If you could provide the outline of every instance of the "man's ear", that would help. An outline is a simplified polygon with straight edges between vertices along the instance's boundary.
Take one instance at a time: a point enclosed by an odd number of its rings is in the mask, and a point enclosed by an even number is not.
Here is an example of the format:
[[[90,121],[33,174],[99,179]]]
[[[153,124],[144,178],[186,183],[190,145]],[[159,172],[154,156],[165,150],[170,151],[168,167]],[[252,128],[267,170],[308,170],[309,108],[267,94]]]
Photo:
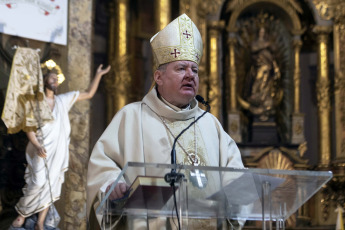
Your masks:
[[[154,81],[155,81],[157,85],[161,85],[162,83],[162,75],[163,75],[162,71],[158,70],[157,69],[154,73]]]

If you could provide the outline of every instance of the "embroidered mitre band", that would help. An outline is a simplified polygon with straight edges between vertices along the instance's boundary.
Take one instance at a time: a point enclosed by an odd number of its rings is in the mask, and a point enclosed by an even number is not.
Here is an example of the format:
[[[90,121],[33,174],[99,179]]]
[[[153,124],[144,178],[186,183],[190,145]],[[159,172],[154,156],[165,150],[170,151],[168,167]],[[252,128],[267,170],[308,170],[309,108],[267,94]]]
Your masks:
[[[162,30],[153,36],[150,41],[153,52],[154,60],[154,66],[156,70],[160,65],[171,62],[181,60],[187,60],[195,62],[199,65],[202,55],[203,49],[203,45],[201,36],[199,31],[196,26],[190,18],[185,14],[183,14],[174,20],[169,24]]]

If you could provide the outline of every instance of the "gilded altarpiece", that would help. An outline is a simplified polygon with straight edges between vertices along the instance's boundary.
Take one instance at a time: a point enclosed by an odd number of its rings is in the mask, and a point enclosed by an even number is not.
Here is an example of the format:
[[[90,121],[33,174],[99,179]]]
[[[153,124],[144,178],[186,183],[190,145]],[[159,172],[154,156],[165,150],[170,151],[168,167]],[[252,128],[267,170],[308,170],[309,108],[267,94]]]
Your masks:
[[[331,153],[333,153],[329,160],[330,161],[327,168],[330,168],[334,173],[334,178],[324,188],[319,196],[322,202],[321,210],[322,214],[322,221],[329,221],[332,217],[334,206],[345,207],[344,193],[345,181],[345,134],[344,136],[345,130],[345,100],[344,102],[345,94],[345,88],[344,79],[345,68],[343,63],[345,63],[345,48],[344,44],[345,40],[345,2],[340,0],[328,1],[312,0],[313,3],[321,19],[326,20],[330,20],[333,22],[332,27],[333,37],[333,41],[334,63],[334,78],[333,85],[330,86],[330,94],[334,99],[334,110],[333,108],[335,124],[334,129],[335,134],[333,140],[335,146]],[[322,162],[320,162],[320,167],[322,167]],[[321,152],[321,160],[323,155]],[[321,61],[323,60],[321,56]]]
[[[214,113],[220,118],[230,134],[240,147],[245,164],[250,167],[302,170],[332,170],[335,174],[335,179],[319,193],[303,206],[287,222],[288,228],[303,227],[310,229],[320,225],[326,229],[335,224],[335,215],[333,211],[338,204],[344,207],[344,133],[344,66],[340,63],[345,63],[344,17],[345,7],[343,1],[332,1],[312,0],[308,1],[242,0],[224,1],[216,0],[210,1],[180,0],[180,11],[191,15],[201,29],[207,26],[207,33],[202,33],[205,37],[205,71],[201,77],[201,91],[210,101],[214,100],[211,95],[218,95],[222,104],[220,114]],[[316,74],[312,76],[313,100],[318,113],[313,115],[318,121],[315,127],[305,127],[305,108],[305,91],[304,75],[306,66],[301,66],[301,53],[314,53],[316,57]],[[317,139],[307,139],[304,129],[313,129],[319,133]],[[214,43],[211,38],[215,36],[214,25],[224,24],[224,28],[218,27],[218,43]],[[311,145],[317,142],[317,151],[306,155],[309,140]],[[218,49],[215,56],[211,53],[214,48]],[[214,77],[214,65],[217,72]],[[215,59],[222,63],[215,64]],[[220,82],[214,84],[215,79]],[[329,57],[334,54],[334,58]]]
[[[199,28],[204,44],[203,56],[199,71],[200,85],[199,94],[209,101],[212,108],[211,112],[218,118],[240,148],[245,164],[250,167],[301,170],[333,170],[336,175],[332,184],[300,208],[286,223],[289,228],[333,228],[335,223],[335,203],[344,206],[342,188],[344,179],[345,99],[344,68],[345,58],[345,6],[342,0],[189,0],[170,1],[164,0],[151,0],[146,3],[154,6],[153,14],[147,14],[135,6],[142,6],[141,1],[118,0],[112,1],[115,17],[123,17],[111,19],[111,27],[109,60],[115,64],[120,60],[126,60],[117,65],[109,82],[108,100],[113,102],[113,111],[108,114],[109,118],[119,109],[118,105],[128,102],[129,94],[121,94],[124,88],[145,84],[133,67],[128,70],[128,65],[138,68],[138,63],[142,64],[143,69],[151,69],[148,73],[152,74],[152,63],[146,53],[149,49],[148,42],[150,37],[169,21],[183,13],[189,15]],[[146,85],[144,90],[140,89],[136,95],[132,95],[132,99],[139,101],[147,89]],[[124,16],[116,11],[121,5],[125,5]],[[316,60],[307,66],[300,66],[307,63],[302,57]],[[142,26],[153,22],[150,30]],[[254,228],[258,223],[246,223]],[[316,132],[317,136],[311,136],[309,132]],[[318,119],[313,123],[309,122],[314,117]],[[129,27],[133,29],[129,32],[123,29]],[[308,150],[308,146],[314,146],[313,151]],[[127,52],[119,52],[127,46]],[[133,44],[141,48],[131,48]],[[124,46],[117,42],[124,41]],[[141,52],[142,61],[138,59]],[[314,114],[309,111],[315,109]]]
[[[239,145],[246,166],[252,167],[299,170],[333,170],[335,178],[286,222],[290,229],[334,229],[336,203],[344,207],[345,140],[345,2],[341,0],[181,0],[112,0],[108,4],[109,20],[108,51],[107,55],[113,71],[106,78],[108,121],[123,105],[135,100],[140,100],[149,87],[147,83],[152,80],[152,63],[150,54],[149,39],[161,28],[181,13],[187,13],[198,26],[204,42],[204,54],[200,66],[200,94],[210,101],[212,108],[211,112],[219,118],[228,132]],[[75,107],[72,113],[72,125],[71,164],[74,169],[69,171],[66,183],[66,206],[60,208],[64,220],[63,229],[86,229],[84,206],[85,167],[89,147],[87,143],[89,123],[81,120],[87,114],[89,105],[85,103]],[[91,25],[90,1],[70,5],[70,29],[79,33],[70,33],[69,50],[61,49],[48,55],[66,61],[59,64],[73,76],[82,73],[85,66],[90,66],[90,26],[83,28],[78,25]],[[317,111],[314,115],[318,120],[316,127],[305,127],[306,118],[302,104],[305,87],[301,82],[307,76],[302,75],[301,54],[314,53],[317,60],[314,81],[310,83],[314,91],[313,97]],[[25,141],[20,136],[12,140],[5,134],[6,130],[1,125],[0,152],[0,159],[6,159],[8,150],[13,154],[10,159],[24,151]],[[7,75],[10,68],[9,64],[12,43],[1,40],[1,56],[6,62],[1,63],[1,76]],[[2,188],[0,210],[4,211],[14,204],[11,196]],[[79,80],[83,81],[82,89],[88,82],[88,76],[68,81],[71,89],[79,88]],[[318,138],[311,140],[304,135],[307,129],[317,130]],[[307,155],[308,145],[320,143],[316,152]],[[248,229],[260,228],[260,224],[247,222]],[[14,178],[19,184],[11,184],[18,189],[23,185],[19,178]],[[84,66],[78,66],[79,56],[83,56]],[[0,184],[9,183],[5,177],[1,177]],[[85,135],[80,135],[76,132],[81,129],[85,130]],[[54,49],[41,46],[42,52]],[[25,41],[19,41],[19,45],[26,46]],[[17,158],[18,164],[25,160]],[[330,74],[334,68],[334,76]],[[0,168],[8,170],[8,166]],[[79,45],[86,44],[86,48]]]
[[[285,169],[289,170],[298,169],[306,169],[308,160],[302,158],[307,148],[303,137],[304,130],[303,115],[299,110],[299,103],[300,99],[299,90],[300,74],[299,57],[301,38],[303,31],[298,14],[304,13],[300,5],[292,1],[283,2],[279,1],[230,1],[224,5],[223,16],[226,23],[226,32],[224,38],[228,42],[223,44],[229,51],[224,66],[230,65],[224,76],[228,83],[229,106],[228,114],[228,131],[235,139],[240,147],[245,164],[250,167]],[[302,218],[308,220],[306,210],[308,206],[304,205],[297,214],[290,217],[285,223],[290,227],[297,226]],[[298,123],[300,137],[296,139],[296,123]],[[260,227],[259,223],[248,222],[246,225]]]

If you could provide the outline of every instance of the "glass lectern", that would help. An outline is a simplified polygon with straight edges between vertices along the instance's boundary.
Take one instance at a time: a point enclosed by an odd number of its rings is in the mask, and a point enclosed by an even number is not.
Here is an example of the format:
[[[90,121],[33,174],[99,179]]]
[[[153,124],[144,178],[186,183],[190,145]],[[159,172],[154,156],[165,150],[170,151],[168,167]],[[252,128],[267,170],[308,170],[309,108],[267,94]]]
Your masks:
[[[188,220],[192,218],[205,219],[209,218],[222,219],[232,219],[240,221],[253,220],[262,221],[262,229],[272,229],[272,222],[276,220],[276,229],[285,229],[284,221],[294,213],[326,183],[332,178],[332,172],[326,171],[302,171],[247,168],[243,169],[216,167],[196,166],[161,164],[128,162],[113,185],[112,190],[118,182],[125,182],[129,185],[133,184],[124,198],[113,200],[109,199],[110,190],[103,198],[95,213],[103,216],[103,229],[109,229],[107,223],[120,216],[143,217],[163,217],[179,219],[181,229],[188,229]],[[175,185],[175,190],[163,179],[173,170],[183,176]]]

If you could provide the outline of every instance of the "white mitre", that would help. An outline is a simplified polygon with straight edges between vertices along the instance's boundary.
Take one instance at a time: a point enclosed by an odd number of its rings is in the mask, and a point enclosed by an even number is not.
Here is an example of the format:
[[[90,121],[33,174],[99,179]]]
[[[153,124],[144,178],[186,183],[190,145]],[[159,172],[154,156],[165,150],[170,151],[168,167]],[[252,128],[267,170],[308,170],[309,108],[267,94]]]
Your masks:
[[[199,65],[202,55],[203,49],[203,45],[201,36],[199,31],[196,26],[193,22],[186,14],[183,14],[177,18],[170,23],[163,29],[152,37],[150,41],[153,52],[154,60],[154,66],[156,70],[160,65],[171,62],[181,60],[187,60],[195,62]]]

